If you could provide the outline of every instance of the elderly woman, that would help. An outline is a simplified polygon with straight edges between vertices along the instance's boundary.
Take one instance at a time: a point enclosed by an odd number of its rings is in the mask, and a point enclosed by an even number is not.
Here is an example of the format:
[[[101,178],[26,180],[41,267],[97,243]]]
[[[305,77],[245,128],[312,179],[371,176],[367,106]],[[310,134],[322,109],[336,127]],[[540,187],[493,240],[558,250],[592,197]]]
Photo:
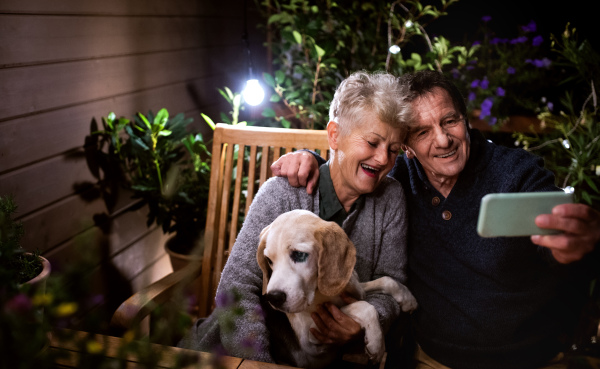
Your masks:
[[[355,245],[357,253],[355,268],[361,283],[388,275],[404,285],[406,281],[406,231],[407,221],[402,187],[397,181],[387,176],[394,164],[406,134],[405,122],[409,114],[409,106],[403,102],[405,94],[394,76],[388,74],[357,72],[342,82],[336,92],[330,107],[330,121],[327,128],[331,159],[320,167],[320,177],[317,190],[309,196],[304,189],[291,186],[285,178],[276,177],[269,180],[258,191],[223,271],[217,293],[217,306],[224,304],[229,292],[234,291],[243,311],[234,324],[224,325],[225,316],[219,317],[219,308],[203,322],[196,325],[191,334],[181,342],[181,346],[204,351],[213,351],[222,346],[229,355],[265,362],[289,363],[285,348],[293,344],[294,334],[284,314],[273,309],[262,297],[262,273],[255,259],[260,232],[280,214],[296,209],[309,210],[323,219],[340,225]],[[340,345],[361,339],[361,330],[359,325],[333,305],[323,306],[313,317],[319,330],[312,330],[314,336],[323,343]],[[373,293],[367,295],[366,300],[376,308],[383,333],[401,313],[399,305],[391,296]]]

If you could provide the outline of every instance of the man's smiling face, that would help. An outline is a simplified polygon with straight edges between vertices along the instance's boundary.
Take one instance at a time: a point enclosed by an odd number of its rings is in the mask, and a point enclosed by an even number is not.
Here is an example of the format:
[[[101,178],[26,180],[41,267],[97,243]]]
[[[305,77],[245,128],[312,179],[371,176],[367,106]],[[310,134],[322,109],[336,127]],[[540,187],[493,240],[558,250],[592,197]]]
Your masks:
[[[412,103],[415,110],[417,123],[411,130],[404,149],[409,158],[417,158],[423,167],[429,180],[433,186],[445,196],[449,194],[460,173],[464,169],[469,157],[470,143],[470,138],[467,130],[465,118],[455,109],[450,96],[446,91],[440,88],[435,88],[432,92],[417,99]]]

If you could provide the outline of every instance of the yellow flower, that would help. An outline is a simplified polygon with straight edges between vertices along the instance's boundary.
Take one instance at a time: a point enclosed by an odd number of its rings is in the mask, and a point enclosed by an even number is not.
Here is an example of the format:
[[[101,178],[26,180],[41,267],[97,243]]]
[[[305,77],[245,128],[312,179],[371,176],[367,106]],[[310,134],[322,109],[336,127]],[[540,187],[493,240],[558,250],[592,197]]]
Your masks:
[[[91,340],[87,342],[86,347],[87,351],[91,354],[99,354],[103,351],[103,347],[102,346],[99,342],[92,340]]]
[[[132,342],[135,336],[135,335],[134,331],[130,330],[128,330],[123,336],[123,342],[126,343]]]
[[[71,303],[62,303],[56,308],[55,312],[58,317],[63,317],[68,316],[73,314],[77,311],[78,307],[77,303],[73,302],[69,302]]]
[[[54,295],[42,293],[44,294],[37,294],[33,297],[32,301],[35,306],[46,306],[51,304],[53,300],[53,296]]]

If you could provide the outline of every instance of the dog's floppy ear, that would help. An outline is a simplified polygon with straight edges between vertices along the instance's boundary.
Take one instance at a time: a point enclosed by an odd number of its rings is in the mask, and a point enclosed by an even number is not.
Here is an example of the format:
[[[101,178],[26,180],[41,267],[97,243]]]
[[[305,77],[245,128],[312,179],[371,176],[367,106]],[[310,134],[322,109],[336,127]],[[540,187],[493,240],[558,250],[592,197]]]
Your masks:
[[[319,248],[318,265],[318,287],[321,293],[328,296],[333,296],[341,293],[349,281],[353,272],[356,259],[356,250],[353,244],[341,227],[333,222],[327,222],[327,224],[319,228],[314,237],[319,241],[317,247]]]
[[[260,234],[260,238],[256,256],[258,264],[262,271],[263,275],[263,281],[262,294],[264,295],[266,292],[269,279],[271,272],[270,268],[265,259],[264,252],[266,246],[266,242],[267,236],[271,227],[271,223],[263,229]]]

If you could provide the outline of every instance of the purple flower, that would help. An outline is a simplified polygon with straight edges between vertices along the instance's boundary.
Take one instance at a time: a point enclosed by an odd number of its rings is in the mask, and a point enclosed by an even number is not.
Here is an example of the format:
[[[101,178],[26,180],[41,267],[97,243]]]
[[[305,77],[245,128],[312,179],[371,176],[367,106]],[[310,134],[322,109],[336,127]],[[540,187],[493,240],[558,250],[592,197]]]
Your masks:
[[[32,308],[32,304],[31,299],[26,295],[22,293],[16,295],[8,301],[6,302],[4,307],[6,311],[10,312],[14,312],[20,314],[24,314],[29,312]]]
[[[486,23],[489,22],[492,18],[491,16],[487,15],[485,17],[484,15],[481,19],[482,21]]]
[[[532,64],[538,68],[548,68],[551,66],[552,62],[547,58],[542,58],[544,59],[535,59],[532,61],[530,61]]]
[[[468,101],[474,101],[476,99],[476,95],[475,93],[471,91],[470,93],[469,91],[468,97]]]
[[[501,39],[497,37],[495,37],[490,40],[490,44],[494,45],[500,43]]]
[[[460,71],[459,73],[458,69],[454,68],[451,71],[451,73],[454,79],[458,79],[460,76]]]
[[[532,45],[535,47],[540,46],[543,42],[543,37],[541,35],[537,35],[532,41]]]
[[[466,66],[466,70],[473,70],[475,67],[471,65],[467,65],[469,66]]]
[[[241,347],[247,350],[249,350],[253,353],[257,353],[262,351],[262,348],[260,342],[252,337],[244,337],[240,343]]]
[[[473,42],[472,45],[473,46],[482,44],[481,43],[481,41],[477,40]]]
[[[553,103],[551,102],[549,102],[548,101],[547,106],[550,112],[551,111],[553,110]]]
[[[485,90],[488,89],[489,85],[489,82],[485,76],[484,78],[480,83],[480,88]]]
[[[500,97],[505,96],[505,90],[501,87],[497,87],[496,91],[496,95]]]
[[[492,98],[487,98],[482,102],[481,107],[481,112],[479,117],[480,119],[484,119],[486,117],[491,115],[491,109],[493,105],[493,101]]]
[[[528,25],[524,26],[522,26],[522,30],[525,32],[535,32],[537,29],[536,23],[532,20]]]
[[[227,291],[225,291],[218,294],[215,299],[216,307],[221,308],[226,308],[232,306],[235,302],[235,298],[233,294]]]
[[[517,38],[510,41],[510,44],[514,44],[523,43],[527,42],[528,38],[525,36],[521,36]]]
[[[496,124],[497,120],[497,118],[495,117],[490,117],[488,121],[488,123],[490,126]]]
[[[509,66],[507,69],[507,73],[510,74],[515,74],[516,71],[514,67]]]
[[[470,86],[471,88],[475,88],[479,87],[480,82],[479,79],[474,79],[476,80],[473,80]]]

